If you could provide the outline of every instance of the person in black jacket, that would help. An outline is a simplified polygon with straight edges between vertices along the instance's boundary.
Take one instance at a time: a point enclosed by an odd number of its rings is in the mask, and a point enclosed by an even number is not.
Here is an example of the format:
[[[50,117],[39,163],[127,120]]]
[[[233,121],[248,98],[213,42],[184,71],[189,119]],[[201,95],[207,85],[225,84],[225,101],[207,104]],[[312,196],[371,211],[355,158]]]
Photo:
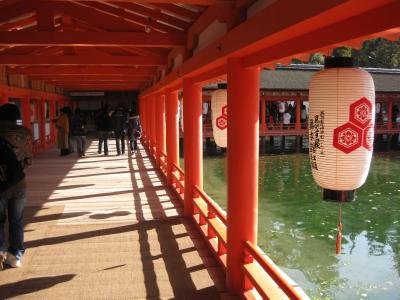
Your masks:
[[[71,122],[71,134],[74,138],[76,142],[78,157],[82,157],[85,156],[86,142],[86,123],[84,117],[81,113],[80,109],[76,107],[75,113],[72,117]]]
[[[125,127],[128,120],[128,115],[125,109],[122,105],[119,105],[115,110],[111,117],[112,125],[112,129],[114,132],[114,134],[116,142],[117,154],[120,155],[122,149],[122,154],[126,153],[125,152]]]
[[[98,153],[101,154],[102,152],[102,146],[104,142],[104,155],[108,156],[108,138],[110,134],[111,130],[111,117],[110,117],[107,105],[105,105],[102,109],[98,115],[96,119],[96,124],[98,135],[99,140],[98,149]]]
[[[135,154],[138,149],[138,145],[137,140],[141,138],[141,125],[139,117],[140,116],[136,113],[131,113],[128,123],[128,132],[130,148],[132,154]]]

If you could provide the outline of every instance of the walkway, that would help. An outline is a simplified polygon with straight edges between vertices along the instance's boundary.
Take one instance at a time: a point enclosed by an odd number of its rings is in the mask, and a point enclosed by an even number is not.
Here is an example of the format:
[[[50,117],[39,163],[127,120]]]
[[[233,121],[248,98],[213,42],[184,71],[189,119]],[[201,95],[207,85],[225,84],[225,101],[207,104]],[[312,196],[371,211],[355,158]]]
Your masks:
[[[142,147],[136,157],[115,155],[115,149],[111,148],[110,156],[97,155],[96,142],[91,142],[85,158],[78,160],[75,155],[60,158],[56,150],[49,151],[36,158],[32,167],[28,170],[29,196],[26,211],[26,244],[27,250],[21,269],[6,269],[0,273],[0,299],[20,298],[27,299],[210,299],[230,298],[224,291],[224,277],[200,236],[191,222],[181,217],[183,211],[180,202],[166,185],[163,176],[158,172]]]

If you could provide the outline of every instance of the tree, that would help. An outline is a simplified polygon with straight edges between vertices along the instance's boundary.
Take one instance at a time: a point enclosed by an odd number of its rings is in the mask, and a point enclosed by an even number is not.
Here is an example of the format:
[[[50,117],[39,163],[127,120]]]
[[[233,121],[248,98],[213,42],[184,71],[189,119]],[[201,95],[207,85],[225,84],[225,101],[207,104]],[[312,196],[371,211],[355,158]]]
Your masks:
[[[338,57],[352,57],[352,48],[346,46],[342,46],[342,47],[335,48],[333,51],[333,56]]]
[[[382,38],[377,38],[379,39],[370,40],[363,43],[362,49],[358,50],[353,50],[353,55],[358,65],[362,67],[392,68],[400,68],[400,41],[398,40],[393,42]]]
[[[309,63],[311,64],[320,65],[324,64],[324,56],[320,53],[312,53],[309,58]]]

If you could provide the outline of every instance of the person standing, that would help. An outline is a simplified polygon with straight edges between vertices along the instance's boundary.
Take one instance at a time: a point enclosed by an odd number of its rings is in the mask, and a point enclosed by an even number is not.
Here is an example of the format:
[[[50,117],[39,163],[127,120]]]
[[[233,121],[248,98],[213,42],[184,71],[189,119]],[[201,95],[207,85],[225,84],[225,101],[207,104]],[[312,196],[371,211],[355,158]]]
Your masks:
[[[128,120],[128,116],[127,113],[122,105],[119,105],[115,110],[111,117],[112,125],[112,129],[114,132],[114,134],[116,142],[117,153],[118,155],[126,153],[125,152],[125,126]]]
[[[67,113],[66,108],[62,108],[61,110],[60,108],[60,116],[56,122],[57,133],[57,137],[58,147],[60,150],[60,156],[64,156],[69,154],[69,119]]]
[[[4,160],[6,155],[7,157],[5,164],[0,164],[0,173],[2,181],[2,188],[0,191],[0,269],[2,269],[4,263],[14,268],[20,267],[22,258],[25,251],[24,244],[24,235],[23,212],[26,200],[26,186],[24,170],[26,166],[31,164],[31,155],[29,147],[29,142],[31,138],[31,133],[29,129],[21,125],[17,125],[17,122],[20,118],[20,113],[17,106],[13,104],[5,104],[0,107],[0,125],[1,155]],[[4,226],[8,216],[9,229],[8,248],[6,247],[5,242]],[[9,171],[7,173],[7,165],[13,172],[12,177]]]
[[[98,149],[98,153],[101,154],[103,145],[104,143],[104,155],[107,156],[109,151],[108,150],[108,138],[110,134],[111,130],[111,118],[108,110],[108,106],[106,104],[102,109],[98,115],[96,119],[96,124],[98,135],[99,140]]]
[[[81,112],[80,108],[76,108],[75,113],[72,117],[71,122],[71,126],[72,136],[74,137],[77,148],[77,152],[79,158],[85,156],[86,144],[86,123],[84,117]]]
[[[134,154],[138,149],[138,144],[137,142],[139,138],[140,140],[141,134],[141,126],[139,116],[138,114],[131,114],[133,115],[129,117],[128,128],[129,141],[131,153]]]

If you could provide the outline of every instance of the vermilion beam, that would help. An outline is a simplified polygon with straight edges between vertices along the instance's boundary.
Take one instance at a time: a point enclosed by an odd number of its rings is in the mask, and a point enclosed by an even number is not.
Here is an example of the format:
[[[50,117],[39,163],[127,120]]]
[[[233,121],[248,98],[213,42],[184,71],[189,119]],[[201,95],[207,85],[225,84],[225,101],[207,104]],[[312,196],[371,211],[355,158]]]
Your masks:
[[[46,83],[59,86],[62,85],[70,85],[68,86],[77,85],[81,86],[84,85],[134,85],[140,85],[145,81],[132,81],[112,80],[108,80],[104,81],[94,80],[79,81],[69,80],[59,80],[55,81],[51,80],[45,80],[45,84]]]
[[[336,43],[343,42],[362,36],[366,36],[370,34],[372,29],[373,33],[384,31],[390,28],[400,26],[400,21],[396,12],[400,10],[400,1],[369,12],[355,16],[332,25],[327,26],[303,35],[297,36],[284,42],[269,47],[268,51],[262,50],[256,52],[246,57],[244,61],[245,65],[249,66],[253,65],[257,65],[294,54],[292,49],[297,49],[297,53],[308,52],[318,48],[325,47]],[[355,29],[353,24],[357,24]],[[347,29],[352,27],[352,31]],[[370,22],[373,18],[374,22]]]
[[[84,3],[95,8],[112,14],[119,17],[122,17],[140,25],[145,29],[145,26],[149,26],[149,27],[158,31],[165,32],[179,32],[179,30],[155,21],[147,17],[143,17],[126,11],[106,4],[94,1],[89,1]]]
[[[167,62],[167,59],[161,59],[153,57],[137,56],[102,56],[70,56],[66,55],[54,56],[48,56],[6,55],[0,55],[0,64],[13,65],[120,65],[127,66],[125,65],[146,66],[166,66]]]
[[[36,7],[34,1],[20,1],[18,3],[4,7],[1,8],[0,19],[0,23],[8,21],[21,16],[22,15],[33,12],[34,11]]]
[[[100,81],[98,82],[107,81],[119,81],[138,82],[142,82],[150,79],[150,76],[144,77],[146,76],[138,76],[116,75],[107,75],[101,74],[99,75],[37,75],[29,76],[30,79],[35,80],[56,81]]]
[[[75,91],[136,91],[142,89],[139,87],[140,88],[128,87],[63,87],[62,86],[63,90],[72,92]]]
[[[119,6],[128,10],[136,12],[149,17],[155,20],[158,20],[179,28],[185,29],[191,24],[187,22],[180,19],[163,13],[159,10],[155,9],[151,9],[135,3],[128,3],[120,2],[122,3],[117,3]]]
[[[7,31],[21,27],[25,27],[31,24],[37,23],[36,22],[36,17],[31,15],[27,15],[27,17],[23,19],[18,20],[0,25],[0,30],[3,31]]]
[[[55,29],[54,11],[42,5],[40,5],[36,11],[37,23],[37,29],[40,31],[54,31]]]
[[[159,33],[153,32],[149,33],[137,32],[103,32],[99,33],[87,32],[0,32],[0,46],[85,46],[105,46],[122,47],[126,46],[145,47],[172,47],[184,45],[185,38],[183,33]]]
[[[142,31],[143,27],[136,24],[123,19],[81,4],[77,2],[65,1],[41,1],[42,5],[44,5],[49,8],[53,9],[53,10],[90,24],[102,29],[110,31]],[[26,2],[32,2],[30,1],[23,1]]]
[[[168,12],[186,19],[192,21],[196,19],[200,16],[201,13],[194,12],[190,10],[183,8],[183,7],[172,4],[170,2],[166,3],[160,3],[160,2],[156,4],[151,4],[152,6]],[[213,1],[213,3],[205,4],[207,5],[211,5],[216,1]],[[155,3],[158,1],[153,1],[151,2]],[[201,3],[196,3],[199,4]]]
[[[62,66],[57,66],[55,67],[20,67],[8,68],[7,71],[8,74],[14,74],[37,75],[89,75],[93,76],[110,75],[142,76],[154,76],[156,71],[151,68],[130,68],[108,67],[95,66],[91,67],[90,66],[86,67]]]
[[[206,5],[210,5],[217,1],[215,0],[179,0],[179,3],[183,4],[187,4]],[[120,2],[124,2],[143,3],[148,3],[148,0],[137,0],[139,1],[133,0],[103,0],[103,2],[116,2],[116,3]],[[156,3],[171,3],[171,0],[151,0],[151,2]],[[48,0],[48,2],[55,2],[62,1],[64,0]],[[91,0],[80,0],[80,2],[84,2],[89,1]]]
[[[270,47],[280,47],[285,54],[275,55],[278,53],[277,48],[273,49],[274,57],[277,59],[304,52],[304,48],[310,40],[305,41],[297,38],[303,35],[310,34],[314,40],[310,50],[346,41],[350,36],[354,39],[400,26],[400,20],[397,13],[400,9],[400,2],[393,0],[372,1],[352,0],[321,1],[315,0],[299,1],[279,0],[259,12],[253,17],[227,33],[223,38],[217,40],[188,60],[176,70],[165,77],[161,83],[147,90],[145,94],[157,92],[162,88],[167,88],[181,84],[183,77],[195,77],[217,68],[225,64],[228,57],[242,57],[246,62],[246,66],[255,66],[268,63]],[[327,27],[331,28],[330,35],[321,31],[321,38],[311,34]],[[343,28],[340,24],[345,20],[349,21],[347,28]],[[368,22],[364,22],[364,16],[368,15]],[[285,15],[285,18],[276,18],[281,15]],[[290,40],[297,40],[291,44]]]

